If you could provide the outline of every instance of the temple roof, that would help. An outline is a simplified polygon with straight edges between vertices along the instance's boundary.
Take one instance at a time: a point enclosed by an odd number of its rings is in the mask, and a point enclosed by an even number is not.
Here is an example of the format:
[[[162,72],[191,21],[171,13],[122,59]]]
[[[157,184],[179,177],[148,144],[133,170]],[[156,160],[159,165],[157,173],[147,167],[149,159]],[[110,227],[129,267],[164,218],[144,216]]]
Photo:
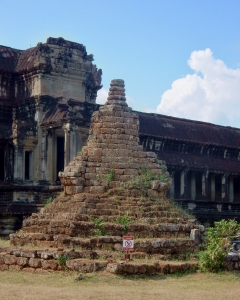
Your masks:
[[[189,142],[196,143],[216,145],[225,147],[229,147],[240,148],[240,129],[230,127],[226,127],[209,123],[178,118],[163,115],[159,114],[150,114],[146,113],[138,112],[139,116],[140,126],[140,135],[145,135],[153,137],[159,137],[169,139]]]
[[[11,72],[15,71],[15,69],[17,65],[19,56],[21,55],[22,51],[8,47],[0,45],[0,71]]]
[[[58,104],[55,106],[51,108],[47,113],[43,121],[43,124],[56,123],[64,123],[65,118],[66,120],[68,108],[67,104]]]
[[[213,157],[196,155],[192,154],[177,153],[173,153],[163,151],[159,152],[158,151],[159,157],[160,159],[166,161],[169,168],[171,166],[175,167],[177,166],[180,168],[185,167],[183,168],[188,167],[193,170],[196,169],[196,170],[200,169],[207,170],[214,172],[222,172],[224,171],[230,174],[239,174],[240,168],[240,161],[233,160]]]
[[[32,69],[34,66],[34,62],[38,52],[38,47],[32,47],[34,48],[30,48],[22,52],[21,56],[19,58],[18,63],[16,67],[16,71],[20,72],[20,71],[28,69]]]
[[[55,38],[49,37],[45,43],[39,43],[34,47],[27,49],[23,51],[0,45],[0,71],[11,72],[15,72],[13,71],[20,72],[30,70],[36,66],[39,67],[40,62],[38,56],[42,49],[47,53],[51,53],[49,46],[51,45],[67,47],[69,48],[78,50],[82,52],[82,54],[86,60],[93,61],[93,55],[87,55],[86,49],[84,45],[66,40],[62,38]],[[46,63],[44,60],[40,63]]]

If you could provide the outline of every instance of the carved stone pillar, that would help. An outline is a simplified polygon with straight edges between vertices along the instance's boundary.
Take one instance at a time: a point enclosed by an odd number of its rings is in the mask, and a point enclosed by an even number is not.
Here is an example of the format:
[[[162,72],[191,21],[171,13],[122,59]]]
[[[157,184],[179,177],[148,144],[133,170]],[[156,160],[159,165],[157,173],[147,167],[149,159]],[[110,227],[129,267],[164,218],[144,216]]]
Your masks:
[[[229,177],[229,201],[232,202],[234,201],[234,188],[233,177],[231,177],[233,176]]]
[[[208,198],[209,191],[207,190],[209,189],[208,184],[208,170],[207,172],[202,174],[202,197],[206,199]]]
[[[195,173],[191,173],[191,199],[194,200],[196,199],[196,175]]]
[[[222,174],[221,181],[222,185],[221,190],[221,200],[223,201],[227,201],[228,199],[228,176],[229,175],[225,174],[223,176]]]
[[[72,124],[70,128],[69,137],[70,144],[69,153],[69,160],[72,161],[76,155],[77,151],[76,147],[77,143],[76,138],[76,128],[75,124]]]
[[[187,197],[187,176],[188,172],[186,170],[182,170],[184,171],[181,171],[180,178],[180,197],[183,198]]]
[[[175,176],[174,171],[171,177],[172,181],[170,188],[170,198],[173,199],[175,198]]]
[[[43,130],[40,125],[42,121],[44,116],[43,111],[43,106],[40,102],[40,97],[36,99],[36,109],[35,120],[37,121],[38,127],[38,134],[37,139],[38,137],[38,143],[35,150],[34,151],[35,171],[34,174],[34,181],[40,182],[39,181],[43,180],[43,176],[45,176],[42,171],[43,171],[43,147],[42,140],[43,134]]]
[[[23,173],[24,167],[23,169],[24,156],[24,152],[23,147],[15,147],[14,150],[14,181],[23,181],[24,178]]]
[[[214,201],[215,201],[216,196],[215,193],[216,195],[215,190],[215,175],[211,175],[211,200]]]
[[[4,152],[4,180],[5,184],[11,182],[13,178],[13,149],[8,143],[5,147]]]
[[[42,180],[46,180],[47,179],[46,175],[47,171],[47,155],[46,151],[47,152],[46,148],[47,144],[47,133],[46,131],[42,131],[42,135],[41,152],[41,178]]]
[[[56,179],[56,163],[57,157],[56,152],[56,140],[55,133],[53,129],[52,129],[48,131],[47,140],[47,154],[46,152],[47,160],[47,169],[46,178],[49,182],[54,183]]]
[[[69,163],[69,162],[73,160],[76,155],[77,151],[77,143],[76,128],[75,124],[67,123],[66,125],[65,123],[63,127],[65,135],[64,154],[64,167],[66,167]]]
[[[63,127],[65,135],[64,152],[64,166],[65,168],[68,164],[70,160],[70,152],[69,154],[70,146],[70,123],[68,123],[63,126]]]

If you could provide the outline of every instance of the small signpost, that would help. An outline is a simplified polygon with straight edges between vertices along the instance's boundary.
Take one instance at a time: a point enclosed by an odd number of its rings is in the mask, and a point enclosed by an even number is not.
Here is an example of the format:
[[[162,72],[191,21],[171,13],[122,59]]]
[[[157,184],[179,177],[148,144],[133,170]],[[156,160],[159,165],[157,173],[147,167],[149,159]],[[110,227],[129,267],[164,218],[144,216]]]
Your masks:
[[[126,262],[128,260],[130,260],[130,253],[127,252],[132,251],[134,251],[134,237],[132,236],[123,236],[123,250],[126,251],[125,258]]]

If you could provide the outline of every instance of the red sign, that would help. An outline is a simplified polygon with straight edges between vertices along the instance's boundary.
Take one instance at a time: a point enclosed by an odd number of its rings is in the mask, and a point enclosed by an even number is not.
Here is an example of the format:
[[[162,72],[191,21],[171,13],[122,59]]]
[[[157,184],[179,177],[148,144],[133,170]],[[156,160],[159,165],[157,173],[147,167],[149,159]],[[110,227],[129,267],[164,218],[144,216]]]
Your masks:
[[[123,250],[126,251],[134,251],[134,237],[132,236],[124,236],[123,239]]]

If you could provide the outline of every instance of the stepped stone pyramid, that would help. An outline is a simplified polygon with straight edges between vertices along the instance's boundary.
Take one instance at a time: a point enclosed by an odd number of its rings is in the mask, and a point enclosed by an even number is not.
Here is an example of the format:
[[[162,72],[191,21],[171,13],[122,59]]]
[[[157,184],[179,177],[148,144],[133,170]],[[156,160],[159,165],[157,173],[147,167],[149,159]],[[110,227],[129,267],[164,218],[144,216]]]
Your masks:
[[[193,253],[199,247],[189,237],[191,229],[204,229],[190,220],[189,216],[178,209],[165,195],[170,185],[169,175],[163,162],[157,159],[156,154],[152,152],[144,152],[142,147],[139,143],[138,132],[139,126],[138,115],[132,112],[126,102],[124,84],[123,80],[118,79],[111,82],[108,98],[106,104],[93,114],[92,117],[89,137],[87,143],[68,166],[59,175],[64,188],[64,194],[55,199],[52,203],[38,214],[34,214],[23,222],[23,226],[20,232],[10,235],[10,244],[23,246],[30,244],[41,247],[51,247],[51,254],[43,257],[50,257],[54,260],[59,253],[68,257],[67,266],[71,269],[88,272],[104,268],[113,273],[120,274],[158,273],[179,270],[175,263],[161,265],[158,260],[182,259],[187,253]],[[135,237],[134,251],[131,256],[135,260],[126,264],[119,263],[122,257],[122,240],[124,235],[131,235]],[[158,261],[146,263],[146,258],[151,258]],[[185,269],[191,268],[191,264],[183,263]],[[38,262],[38,267],[47,266],[42,262]],[[12,251],[12,255],[20,252]],[[72,248],[76,250],[66,250]]]

